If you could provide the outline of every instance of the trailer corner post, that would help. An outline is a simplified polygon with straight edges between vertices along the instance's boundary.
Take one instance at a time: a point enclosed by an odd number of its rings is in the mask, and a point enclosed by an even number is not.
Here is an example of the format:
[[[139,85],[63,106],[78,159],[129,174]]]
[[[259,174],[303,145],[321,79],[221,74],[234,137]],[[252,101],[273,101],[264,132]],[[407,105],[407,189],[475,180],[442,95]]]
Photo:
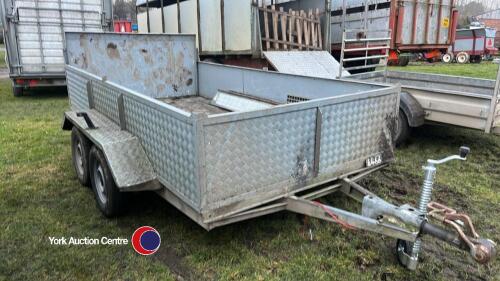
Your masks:
[[[498,69],[497,76],[497,77],[493,94],[490,104],[490,108],[488,117],[486,123],[485,133],[490,133],[493,129],[496,110],[497,102],[499,101],[500,93],[500,64]]]

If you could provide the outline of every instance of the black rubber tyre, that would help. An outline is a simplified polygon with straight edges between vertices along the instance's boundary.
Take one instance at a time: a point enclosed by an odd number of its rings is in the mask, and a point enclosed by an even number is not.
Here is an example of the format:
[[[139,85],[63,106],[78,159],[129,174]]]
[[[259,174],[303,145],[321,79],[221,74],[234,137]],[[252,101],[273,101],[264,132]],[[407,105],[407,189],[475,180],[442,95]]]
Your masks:
[[[115,217],[122,213],[125,203],[125,196],[117,188],[110,170],[104,155],[99,149],[93,146],[90,151],[90,155],[89,159],[90,163],[90,178],[92,187],[99,210],[107,217]]]
[[[13,94],[16,98],[17,97],[23,96],[24,90],[22,87],[18,87],[14,86],[12,88]]]
[[[89,155],[91,147],[91,142],[75,127],[72,128],[71,137],[72,160],[75,172],[80,183],[85,186],[90,186],[89,160]]]
[[[408,120],[404,112],[400,109],[399,111],[398,118],[396,126],[396,132],[394,138],[395,145],[398,146],[405,142],[409,135],[411,129],[409,125]]]
[[[398,58],[398,66],[404,67],[408,65],[410,61],[410,57],[406,56],[402,56]]]
[[[482,61],[482,56],[471,56],[470,61],[472,63],[481,63]]]
[[[397,239],[396,248],[396,256],[400,265],[404,267],[406,267],[406,263],[405,265],[402,258],[403,252],[409,255],[413,246],[411,242],[405,240]]]

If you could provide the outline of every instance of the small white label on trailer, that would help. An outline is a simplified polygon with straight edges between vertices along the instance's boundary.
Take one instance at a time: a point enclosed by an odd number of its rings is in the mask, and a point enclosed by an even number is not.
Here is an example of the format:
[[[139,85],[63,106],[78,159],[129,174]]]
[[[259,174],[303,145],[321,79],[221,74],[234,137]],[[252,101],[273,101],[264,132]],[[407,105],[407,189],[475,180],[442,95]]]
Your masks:
[[[369,167],[375,166],[381,164],[383,161],[381,153],[376,155],[372,156],[367,159],[366,162],[366,166]]]

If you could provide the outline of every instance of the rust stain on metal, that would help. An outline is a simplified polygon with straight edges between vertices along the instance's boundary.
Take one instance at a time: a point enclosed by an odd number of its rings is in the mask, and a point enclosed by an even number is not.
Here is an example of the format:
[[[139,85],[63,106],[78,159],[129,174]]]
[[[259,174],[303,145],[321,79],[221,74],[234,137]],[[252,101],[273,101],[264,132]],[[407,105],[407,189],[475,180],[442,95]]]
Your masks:
[[[385,119],[386,128],[383,128],[381,131],[378,142],[379,150],[382,155],[382,159],[386,160],[387,159],[392,159],[394,155],[393,140],[392,138],[395,136],[397,123],[397,117],[393,114],[388,114]]]
[[[120,54],[117,48],[117,45],[111,42],[107,44],[106,51],[109,57],[114,59],[118,59],[120,58]]]
[[[292,178],[296,179],[297,185],[298,186],[305,186],[308,174],[309,174],[309,169],[306,157],[305,156],[304,148],[303,145],[300,149],[296,159],[296,163],[294,173],[292,174]]]

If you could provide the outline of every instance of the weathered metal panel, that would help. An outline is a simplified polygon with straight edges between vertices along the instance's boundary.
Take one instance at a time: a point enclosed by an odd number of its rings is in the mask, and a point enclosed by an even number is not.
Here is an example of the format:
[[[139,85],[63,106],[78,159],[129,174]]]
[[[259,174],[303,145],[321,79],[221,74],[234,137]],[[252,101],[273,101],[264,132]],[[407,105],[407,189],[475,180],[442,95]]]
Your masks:
[[[89,108],[89,105],[87,91],[87,84],[89,80],[82,75],[78,73],[72,69],[67,69],[66,74],[67,85],[70,104],[72,110],[84,110]]]
[[[314,183],[334,178],[344,173],[365,167],[365,161],[368,157],[381,154],[385,162],[393,160],[392,135],[398,110],[399,92],[398,88],[380,89],[376,91],[359,93],[356,98],[347,96],[313,101],[251,112],[213,116],[203,121],[204,133],[203,137],[205,150],[206,200],[203,209],[208,218],[248,208],[298,190]],[[320,143],[316,145],[316,134],[320,134]],[[315,161],[319,162],[319,171],[315,171]],[[315,126],[322,124],[320,130]],[[330,80],[333,84],[338,81]]]
[[[148,24],[147,18],[147,14],[146,12],[142,12],[137,14],[138,32],[141,33],[148,33],[148,28],[147,24]]]
[[[164,7],[164,15],[165,29],[165,33],[178,34],[178,10],[176,5],[171,5]]]
[[[403,24],[400,28],[402,29],[402,45],[423,44],[446,44],[448,40],[449,30],[452,26],[451,24],[452,18],[451,13],[451,0],[443,0],[441,6],[441,14],[439,14],[439,3],[428,2],[418,1],[420,0],[404,1],[398,0],[404,11],[404,17]],[[440,36],[438,40],[437,39],[436,34],[439,29]],[[413,34],[413,28],[417,29],[414,36]],[[438,24],[438,19],[440,16],[440,21]]]
[[[386,77],[386,82],[396,84],[401,84],[402,90],[409,93],[415,98],[426,113],[425,117],[426,121],[430,121],[459,126],[483,130],[487,130],[490,125],[487,122],[489,116],[492,112],[492,99],[494,99],[495,80],[482,79],[443,75],[392,71],[388,71]],[[381,81],[384,76],[382,72],[370,73],[351,76],[356,79]]]
[[[371,31],[391,29],[390,23],[392,15],[395,25],[392,30],[396,37],[398,29],[401,36],[401,40],[399,46],[410,45],[436,45],[445,45],[449,43],[449,29],[453,27],[451,0],[434,1],[406,0],[374,0],[368,1],[369,9],[367,13],[367,29]],[[351,9],[345,17],[346,20],[345,29],[364,29],[364,12],[365,0],[350,0],[346,5],[348,10]],[[342,26],[343,14],[337,11],[342,10],[342,5],[343,1],[332,1],[331,37],[334,44],[339,44],[342,40]],[[385,37],[386,33],[370,32],[370,37],[377,38]],[[391,12],[390,2],[398,2],[394,6],[400,9],[399,14],[396,10]],[[395,19],[399,15],[402,25],[399,27],[399,21]]]
[[[292,52],[282,51],[269,51],[263,53],[265,58],[269,61],[276,70],[282,73],[293,74],[307,76],[333,79],[339,77],[339,73],[340,65],[329,52],[323,51]],[[342,76],[345,77],[350,75],[349,71],[342,70]]]
[[[161,9],[159,8],[150,8],[149,11],[149,28],[150,28],[149,32],[148,32],[147,17],[147,13],[145,12],[137,14],[138,28],[138,32],[140,33],[163,33],[162,26],[162,20]],[[175,28],[177,28],[177,24],[176,23]]]
[[[197,159],[196,156],[194,128],[191,123],[181,120],[168,113],[168,110],[160,110],[152,107],[140,98],[127,96],[124,97],[125,121],[127,130],[138,137],[152,164],[160,182],[195,209],[199,209],[200,197],[200,191],[198,183]]]
[[[113,88],[110,87],[104,83],[95,81],[90,84],[92,95],[92,102],[95,109],[119,125],[120,119],[119,113],[118,102],[119,97],[122,93]]]
[[[188,0],[190,1],[179,2],[180,17],[181,33],[188,34],[198,34],[197,6],[197,0]],[[176,5],[172,5],[171,7],[176,7]]]
[[[150,21],[150,33],[163,33],[162,24],[162,14],[161,9],[157,8],[159,9],[151,9],[149,13]]]
[[[330,35],[332,43],[337,44],[341,43],[342,39],[342,34],[344,29],[364,29],[364,15],[361,13],[348,13],[345,17],[345,28],[342,27],[343,15],[337,11],[342,10],[343,0],[336,0],[331,2],[333,14],[331,18],[331,24]],[[367,24],[369,30],[378,30],[382,32],[369,32],[369,38],[382,38],[387,36],[387,32],[383,31],[389,29],[390,9],[388,8],[377,7],[376,9],[369,10],[367,14],[368,21]],[[364,7],[366,1],[362,0],[351,0],[346,2],[347,9]],[[387,0],[374,0],[369,1],[369,5],[373,5],[382,4],[388,2]],[[348,39],[354,39],[357,34],[353,33],[348,35],[353,37]]]
[[[69,65],[75,66],[100,77],[104,77],[109,80],[121,85],[127,85],[128,88],[155,98],[188,95],[195,95],[197,91],[197,80],[196,67],[197,55],[194,41],[196,37],[189,35],[155,35],[151,36],[139,34],[66,33],[66,38],[68,61]]]
[[[220,0],[205,0],[199,1],[200,7],[200,24],[201,48],[203,52],[222,52],[222,37],[221,14],[221,7]]]
[[[252,95],[256,97],[271,100],[277,103],[287,103],[288,97],[293,96],[309,99],[318,99],[346,95],[354,95],[361,92],[380,89],[380,86],[366,83],[352,83],[346,81],[316,78],[273,72],[259,70],[234,67],[201,62],[198,64],[199,82],[199,94],[211,98],[216,94],[218,90],[229,91],[233,91]],[[221,80],[217,77],[225,77]]]
[[[321,150],[319,168],[319,176],[324,177],[332,174],[336,174],[363,167],[366,159],[377,154],[381,154],[384,161],[393,160],[393,147],[392,138],[395,128],[399,103],[399,93],[395,91],[384,96],[378,97],[368,98],[326,106],[320,108],[323,115],[321,141]]]
[[[314,153],[315,125],[316,111],[314,108],[299,111],[268,115],[256,118],[207,125],[204,129],[204,136],[206,151],[206,173],[207,177],[206,182],[207,209],[212,210],[255,196],[260,193],[268,193],[267,198],[284,194],[290,187],[303,185],[307,178],[311,176]],[[246,205],[252,200],[249,200],[241,205]]]
[[[237,1],[224,1],[224,19],[225,49],[231,51],[243,51],[252,49],[252,0],[241,0]]]

